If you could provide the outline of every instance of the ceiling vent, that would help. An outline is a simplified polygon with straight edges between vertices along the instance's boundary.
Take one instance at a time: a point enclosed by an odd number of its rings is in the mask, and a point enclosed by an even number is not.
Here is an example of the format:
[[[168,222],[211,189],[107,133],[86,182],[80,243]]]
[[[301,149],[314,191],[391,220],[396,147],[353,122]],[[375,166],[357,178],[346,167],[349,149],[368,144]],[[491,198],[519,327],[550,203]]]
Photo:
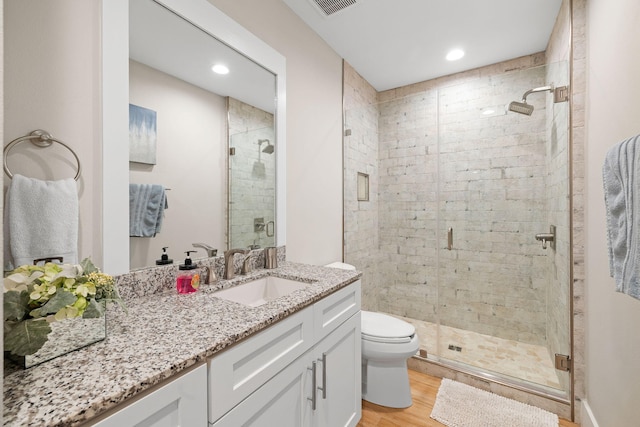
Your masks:
[[[309,0],[313,5],[317,7],[322,14],[327,17],[335,14],[347,8],[348,7],[356,4],[356,0]]]

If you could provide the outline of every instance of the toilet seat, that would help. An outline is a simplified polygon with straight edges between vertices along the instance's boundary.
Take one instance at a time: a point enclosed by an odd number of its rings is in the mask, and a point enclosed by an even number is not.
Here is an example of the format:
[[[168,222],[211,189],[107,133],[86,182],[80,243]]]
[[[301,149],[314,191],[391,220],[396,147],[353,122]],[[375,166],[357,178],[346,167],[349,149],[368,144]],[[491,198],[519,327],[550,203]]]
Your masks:
[[[365,311],[361,311],[361,329],[362,339],[374,342],[385,343],[407,343],[411,341],[415,335],[415,327],[409,323],[397,318],[385,314]]]

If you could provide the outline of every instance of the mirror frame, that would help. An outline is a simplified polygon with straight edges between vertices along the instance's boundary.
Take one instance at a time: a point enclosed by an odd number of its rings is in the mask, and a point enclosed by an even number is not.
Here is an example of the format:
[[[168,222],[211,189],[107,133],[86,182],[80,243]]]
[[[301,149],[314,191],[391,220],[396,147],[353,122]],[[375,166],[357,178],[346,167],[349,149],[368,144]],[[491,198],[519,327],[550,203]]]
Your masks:
[[[129,0],[103,0],[102,8],[102,170],[95,173],[101,178],[102,202],[101,212],[102,216],[102,270],[114,275],[129,273],[129,213],[128,186],[129,182],[128,115],[129,93],[129,49],[128,14]],[[160,4],[271,72],[276,76],[276,100],[275,137],[277,146],[276,155],[276,245],[283,246],[286,242],[286,59],[274,49],[205,0],[153,0]]]

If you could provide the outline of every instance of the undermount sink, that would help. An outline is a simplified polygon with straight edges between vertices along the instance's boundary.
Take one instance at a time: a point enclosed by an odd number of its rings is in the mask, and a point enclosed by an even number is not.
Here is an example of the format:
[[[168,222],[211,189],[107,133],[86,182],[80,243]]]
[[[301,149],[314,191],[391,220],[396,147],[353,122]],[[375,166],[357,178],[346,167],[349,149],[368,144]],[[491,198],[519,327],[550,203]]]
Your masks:
[[[257,307],[273,300],[289,294],[297,290],[302,289],[309,285],[310,283],[273,276],[268,276],[262,278],[234,286],[234,287],[217,291],[213,295],[220,298],[253,307]]]

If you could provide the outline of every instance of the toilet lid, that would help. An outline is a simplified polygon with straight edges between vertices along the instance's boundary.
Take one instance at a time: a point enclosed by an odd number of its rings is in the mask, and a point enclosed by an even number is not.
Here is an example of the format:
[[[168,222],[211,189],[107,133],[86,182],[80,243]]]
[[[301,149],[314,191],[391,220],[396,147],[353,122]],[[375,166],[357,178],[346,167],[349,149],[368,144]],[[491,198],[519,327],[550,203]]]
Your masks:
[[[397,318],[381,313],[361,311],[361,330],[363,338],[373,341],[382,342],[408,342],[415,334],[415,327],[409,323]]]
[[[325,267],[348,270],[356,270],[355,266],[348,264],[340,262],[335,262],[325,265]]]

